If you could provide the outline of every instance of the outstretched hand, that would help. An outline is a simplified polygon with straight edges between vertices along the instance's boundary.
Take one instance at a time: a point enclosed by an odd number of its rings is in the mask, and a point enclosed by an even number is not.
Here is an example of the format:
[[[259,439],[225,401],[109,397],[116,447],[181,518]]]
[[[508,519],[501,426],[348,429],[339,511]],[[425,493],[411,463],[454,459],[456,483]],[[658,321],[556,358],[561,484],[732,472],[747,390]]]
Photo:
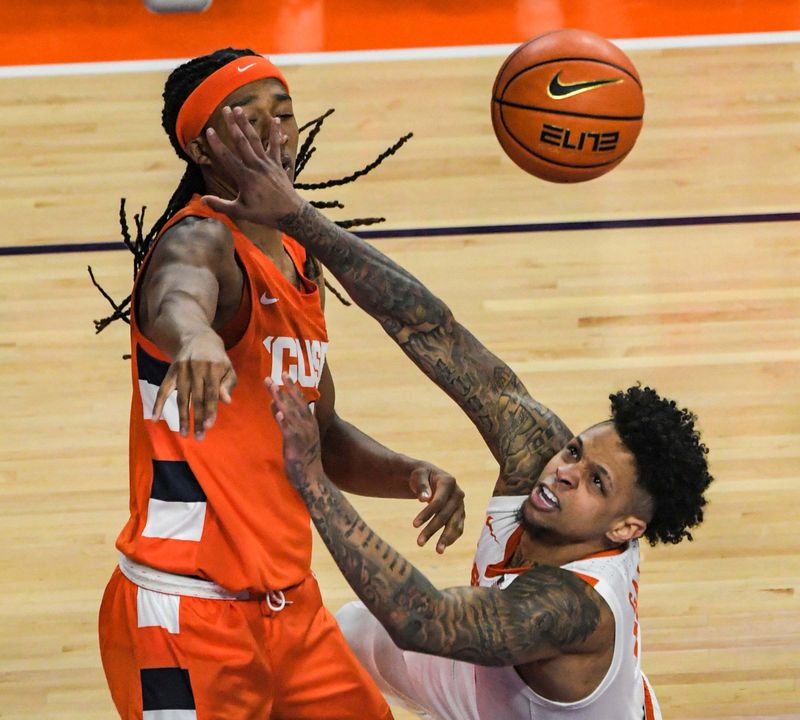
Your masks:
[[[220,337],[210,329],[207,333],[197,335],[184,345],[173,360],[158,390],[151,414],[153,422],[163,419],[166,402],[173,391],[177,391],[177,405],[180,432],[183,437],[189,437],[191,420],[190,405],[193,412],[195,438],[201,440],[216,421],[219,401],[232,404],[231,394],[237,382],[237,377]]]
[[[284,386],[280,386],[269,377],[264,381],[273,398],[272,411],[283,437],[283,452],[286,474],[293,486],[299,489],[312,480],[322,475],[321,449],[318,424],[297,384],[291,380],[287,373],[283,373]]]
[[[222,113],[231,141],[231,148],[224,144],[213,128],[206,129],[206,137],[210,150],[236,185],[239,195],[232,201],[209,195],[203,197],[203,202],[214,210],[225,214],[236,220],[245,220],[276,227],[280,219],[297,211],[303,205],[303,200],[297,193],[282,163],[281,150],[284,138],[279,117],[270,121],[268,143],[266,149],[258,134],[248,121],[242,108],[224,107]]]

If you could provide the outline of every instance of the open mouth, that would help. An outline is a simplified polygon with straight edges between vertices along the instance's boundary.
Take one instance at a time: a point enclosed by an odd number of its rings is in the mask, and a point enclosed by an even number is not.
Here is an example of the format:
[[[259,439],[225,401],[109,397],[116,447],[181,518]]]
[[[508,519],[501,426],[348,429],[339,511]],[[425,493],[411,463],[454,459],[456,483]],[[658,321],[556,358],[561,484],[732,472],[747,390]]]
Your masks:
[[[530,497],[532,504],[538,509],[548,512],[560,509],[560,504],[556,495],[545,484],[539,484],[533,490]]]

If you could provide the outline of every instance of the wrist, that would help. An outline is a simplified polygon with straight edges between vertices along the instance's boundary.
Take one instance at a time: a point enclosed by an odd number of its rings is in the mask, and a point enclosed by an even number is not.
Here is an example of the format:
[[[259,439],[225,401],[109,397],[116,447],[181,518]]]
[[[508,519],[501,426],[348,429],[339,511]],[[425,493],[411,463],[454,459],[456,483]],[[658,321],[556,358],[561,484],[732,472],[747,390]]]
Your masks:
[[[308,203],[298,193],[294,192],[292,196],[287,199],[287,206],[286,210],[277,221],[277,228],[293,236],[292,231],[296,230],[299,217]]]
[[[303,469],[295,468],[291,468],[289,462],[287,462],[287,474],[296,488],[306,500],[312,498],[320,493],[325,484],[326,478],[320,462],[314,462],[307,464]]]

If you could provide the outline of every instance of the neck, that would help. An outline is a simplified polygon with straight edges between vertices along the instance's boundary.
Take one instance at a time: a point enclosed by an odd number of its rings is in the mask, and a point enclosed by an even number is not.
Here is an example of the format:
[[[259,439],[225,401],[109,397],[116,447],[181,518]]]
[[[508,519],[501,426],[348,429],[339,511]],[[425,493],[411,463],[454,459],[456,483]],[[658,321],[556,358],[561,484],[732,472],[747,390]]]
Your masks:
[[[561,566],[600,552],[604,552],[617,547],[605,538],[576,542],[562,543],[545,534],[539,534],[526,527],[509,564],[514,567],[524,567],[536,564],[554,566]]]
[[[284,250],[282,240],[282,232],[277,229],[248,221],[243,220],[236,223],[239,228],[249,240],[280,267],[289,261]],[[235,199],[239,193],[231,185],[217,175],[202,167],[206,194],[213,195],[229,200]]]

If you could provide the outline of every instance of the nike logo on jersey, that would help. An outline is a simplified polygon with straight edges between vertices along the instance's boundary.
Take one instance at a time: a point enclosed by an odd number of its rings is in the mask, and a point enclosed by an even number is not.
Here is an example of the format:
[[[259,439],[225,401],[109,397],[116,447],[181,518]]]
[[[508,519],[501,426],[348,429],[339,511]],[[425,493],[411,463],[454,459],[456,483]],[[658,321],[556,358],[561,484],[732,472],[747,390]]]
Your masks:
[[[279,298],[272,297],[268,296],[265,291],[260,298],[260,302],[264,305],[268,305],[273,304],[278,302]]]
[[[242,66],[237,66],[238,73],[239,72],[244,72],[248,69],[255,66],[256,63],[252,63],[241,67]]]
[[[553,99],[559,100],[574,96],[581,93],[589,91],[604,85],[622,82],[622,78],[593,80],[589,81],[582,81],[571,83],[562,83],[560,80],[561,71],[559,71],[551,80],[548,86],[548,96]]]

